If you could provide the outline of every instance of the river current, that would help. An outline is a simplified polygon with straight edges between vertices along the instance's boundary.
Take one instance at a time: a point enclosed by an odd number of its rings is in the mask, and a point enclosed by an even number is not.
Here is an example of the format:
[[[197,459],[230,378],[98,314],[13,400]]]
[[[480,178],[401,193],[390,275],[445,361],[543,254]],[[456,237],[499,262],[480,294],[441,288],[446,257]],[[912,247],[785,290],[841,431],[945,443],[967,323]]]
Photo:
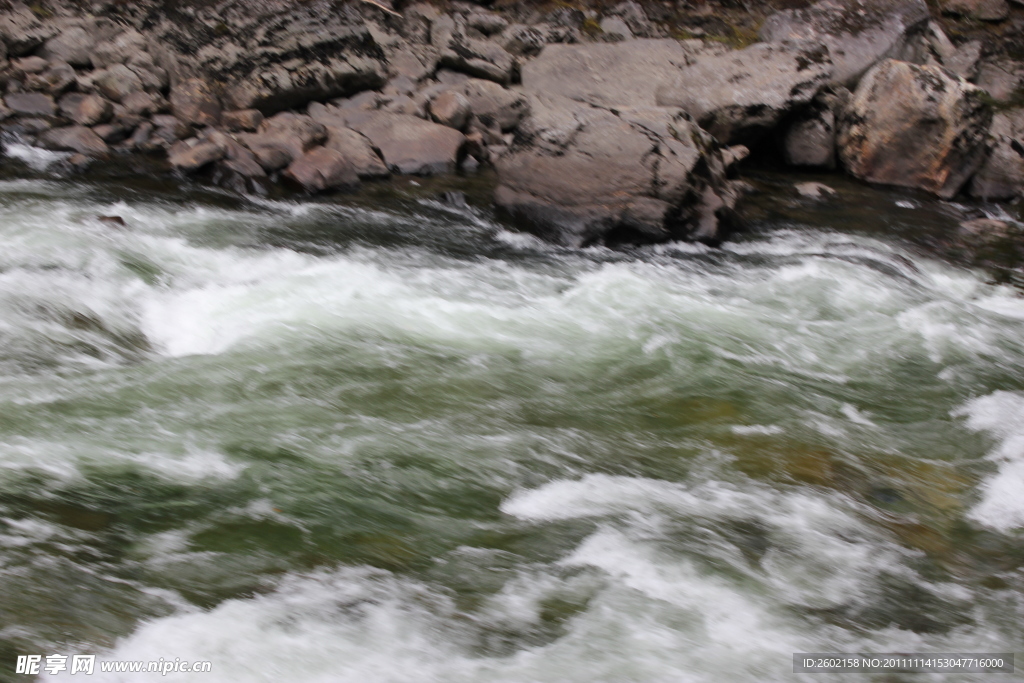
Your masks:
[[[94,674],[89,681],[427,683],[1024,680],[1020,675],[793,675],[795,652],[1011,652],[1024,653],[1024,304],[1019,291],[881,236],[796,224],[748,235],[717,250],[680,243],[627,251],[559,249],[504,229],[483,212],[422,198],[374,204],[231,199],[207,192],[185,195],[50,179],[0,181],[0,665],[6,680],[18,654],[91,653],[110,660],[209,660],[212,673],[157,675]],[[65,671],[40,680],[79,680]]]

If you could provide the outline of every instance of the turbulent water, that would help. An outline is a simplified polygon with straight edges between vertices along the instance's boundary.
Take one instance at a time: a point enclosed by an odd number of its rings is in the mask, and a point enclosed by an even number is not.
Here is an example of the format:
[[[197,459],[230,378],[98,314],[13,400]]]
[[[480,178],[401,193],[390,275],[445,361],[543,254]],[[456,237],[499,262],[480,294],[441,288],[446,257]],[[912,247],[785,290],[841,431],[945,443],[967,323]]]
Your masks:
[[[17,654],[94,653],[107,660],[210,660],[211,674],[94,675],[88,680],[233,682],[654,682],[790,681],[795,651],[1024,652],[1024,301],[1019,292],[880,238],[796,225],[746,237],[719,250],[675,244],[630,252],[560,250],[504,230],[482,213],[411,198],[379,208],[160,194],[46,180],[0,182],[0,678],[9,677]],[[932,674],[912,680],[1015,680],[1015,675]],[[805,681],[874,680],[867,675],[807,675]],[[42,680],[79,680],[65,672]]]

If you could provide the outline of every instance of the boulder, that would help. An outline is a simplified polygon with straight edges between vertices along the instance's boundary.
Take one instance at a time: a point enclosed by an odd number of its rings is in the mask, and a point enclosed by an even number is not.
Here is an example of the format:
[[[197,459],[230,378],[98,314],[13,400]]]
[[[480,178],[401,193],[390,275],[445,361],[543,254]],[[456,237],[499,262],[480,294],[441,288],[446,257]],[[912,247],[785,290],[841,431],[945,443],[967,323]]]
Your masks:
[[[832,77],[837,83],[852,87],[871,66],[884,58],[898,56],[913,35],[926,30],[929,19],[929,11],[925,0],[822,0],[806,8],[780,11],[768,17],[760,30],[761,41],[772,43],[797,40],[818,42],[827,46],[833,65]]]
[[[990,138],[991,152],[982,166],[972,179],[968,188],[969,192],[972,196],[987,200],[1006,200],[1015,198],[1024,193],[1024,109],[996,112],[990,130]]]
[[[394,172],[402,174],[427,175],[454,172],[465,138],[462,133],[446,126],[430,122],[411,116],[378,111],[340,110],[344,112],[346,125],[364,135],[381,153],[388,168]]]
[[[30,90],[43,91],[55,95],[59,95],[67,90],[76,83],[77,76],[73,67],[64,61],[51,61],[47,63],[47,68],[40,73],[28,75],[25,80],[25,87]]]
[[[285,177],[300,185],[307,192],[319,192],[333,189],[352,188],[358,186],[359,180],[353,166],[340,151],[326,147],[316,147],[291,163],[284,173]]]
[[[135,115],[145,115],[150,116],[161,111],[166,111],[167,103],[161,96],[151,93],[143,91],[136,91],[126,96],[121,103],[127,113]]]
[[[782,136],[782,148],[784,161],[792,166],[832,169],[836,167],[836,126],[837,114],[847,103],[852,93],[840,85],[826,88],[817,96],[809,107],[797,112],[788,122]]]
[[[57,33],[58,29],[53,21],[42,21],[27,7],[23,5],[0,14],[0,41],[6,49],[3,56],[17,57],[29,54]]]
[[[467,36],[460,25],[450,16],[442,15],[433,21],[431,28],[431,43],[440,53],[438,65],[474,76],[506,84],[511,83],[517,72],[518,64],[514,56],[496,42]]]
[[[359,178],[364,179],[388,177],[389,172],[379,153],[373,147],[369,140],[360,133],[346,127],[337,125],[327,125],[328,137],[325,146],[339,152],[348,160]]]
[[[538,57],[522,66],[522,87],[526,93],[564,97],[601,106],[623,105],[652,106],[656,105],[656,93],[659,87],[673,82],[681,69],[687,66],[693,53],[677,40],[636,40],[628,43],[567,45],[563,44],[547,45]]]
[[[223,112],[221,116],[222,125],[229,131],[255,131],[265,118],[258,110],[252,109]]]
[[[80,125],[91,126],[109,121],[113,114],[113,105],[107,100],[96,94],[71,93],[62,98],[59,103],[60,110],[63,115]]]
[[[1008,17],[1010,8],[1007,0],[943,0],[942,7],[943,13],[957,15],[966,16],[985,21],[1002,21]]]
[[[340,54],[323,61],[301,61],[290,70],[277,63],[252,70],[249,74],[237,80],[227,91],[227,102],[236,109],[257,109],[267,115],[289,108],[301,106],[313,100],[324,100],[351,95],[366,90],[382,87],[386,82],[387,69],[380,60],[355,54]]]
[[[714,56],[700,57],[694,64],[682,68],[672,84],[660,88],[657,93],[657,104],[679,107],[691,115],[702,127],[725,144],[753,142],[773,128],[789,112],[807,106],[831,77],[832,64],[826,49],[819,44],[756,44],[745,49]]]
[[[308,116],[286,112],[282,112],[260,123],[257,133],[239,135],[240,139],[247,145],[265,171],[274,171],[286,167],[314,147],[321,144],[326,140],[327,132],[324,125]]]
[[[500,14],[480,9],[476,9],[467,16],[466,23],[468,26],[488,36],[500,33],[508,26],[508,21]]]
[[[191,78],[179,82],[171,89],[170,98],[171,111],[179,119],[189,124],[214,126],[220,122],[221,108],[219,100],[205,80],[198,78]]]
[[[499,182],[494,201],[522,227],[550,241],[571,246],[623,239],[634,241],[658,241],[672,238],[714,241],[721,238],[719,219],[727,215],[734,200],[732,186],[725,179],[725,164],[714,140],[698,127],[682,111],[655,107],[596,108],[561,97],[533,96],[530,117],[524,121],[512,150],[495,162]]]
[[[980,166],[985,157],[987,132],[992,119],[991,109],[984,103],[983,92],[978,88],[952,76],[940,67],[921,66],[894,60],[885,60],[865,75],[841,118],[838,142],[841,161],[851,174],[869,182],[920,188],[944,198],[952,198]]]
[[[39,55],[44,58],[63,61],[78,67],[86,67],[91,65],[91,52],[96,43],[95,38],[81,26],[70,26],[46,42],[39,51]]]
[[[4,96],[4,102],[9,109],[16,114],[36,116],[53,116],[56,110],[54,101],[51,96],[40,93],[14,93]]]
[[[111,40],[102,42],[96,45],[91,53],[90,58],[93,68],[102,69],[118,64],[125,64],[133,57],[146,50],[146,38],[140,33],[132,28],[119,34]]]
[[[196,141],[192,144],[181,142],[175,144],[169,152],[168,159],[171,165],[176,169],[187,173],[195,171],[209,164],[224,158],[226,151],[224,146],[210,140]]]
[[[430,115],[433,121],[458,130],[464,129],[470,112],[470,104],[467,98],[457,92],[448,90],[440,93],[431,100],[429,105]]]
[[[79,125],[57,128],[46,131],[39,138],[39,144],[44,148],[61,151],[71,151],[90,156],[103,156],[110,150],[107,145],[94,131],[87,127]]]
[[[470,112],[486,126],[494,126],[505,132],[514,129],[529,112],[529,100],[522,92],[511,90],[491,81],[479,79],[468,79],[458,90],[467,99]]]
[[[116,102],[120,102],[130,94],[143,89],[143,84],[137,75],[123,64],[116,64],[108,68],[94,73],[92,77],[92,83],[104,96]]]
[[[1004,59],[991,60],[980,63],[978,71],[977,85],[988,92],[993,99],[1002,102],[1006,102],[1020,95],[1024,85],[1024,65],[1020,62]]]

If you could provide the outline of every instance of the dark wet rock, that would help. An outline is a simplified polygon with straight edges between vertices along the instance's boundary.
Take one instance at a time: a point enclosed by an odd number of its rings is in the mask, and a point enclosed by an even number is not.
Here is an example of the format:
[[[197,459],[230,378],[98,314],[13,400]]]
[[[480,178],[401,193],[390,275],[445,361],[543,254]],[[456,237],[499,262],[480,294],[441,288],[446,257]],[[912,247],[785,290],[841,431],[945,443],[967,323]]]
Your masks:
[[[25,92],[9,94],[4,97],[4,102],[9,109],[16,114],[35,116],[53,116],[56,111],[55,103],[52,97],[43,93]]]
[[[316,147],[291,163],[285,171],[284,175],[307,191],[312,192],[356,187],[359,183],[359,179],[353,166],[340,151],[325,147]]]
[[[672,83],[691,60],[693,53],[676,40],[637,40],[629,43],[564,45],[547,45],[540,56],[522,66],[522,87],[526,93],[565,97],[582,102],[605,106],[613,105],[652,106],[656,104],[656,92],[660,86]]]
[[[522,226],[551,241],[575,247],[620,236],[649,241],[684,238],[712,241],[721,238],[719,219],[726,216],[734,199],[724,175],[726,169],[715,142],[680,111],[653,107],[596,108],[564,98],[535,96],[531,103],[532,114],[523,124],[513,149],[495,162],[500,182],[494,200]]]
[[[838,83],[852,87],[869,68],[882,59],[899,55],[913,35],[926,29],[929,18],[929,10],[924,0],[822,0],[807,8],[784,10],[768,17],[761,28],[760,37],[764,42],[777,43],[785,41],[809,41],[822,43],[827,47],[833,64],[832,78]]]
[[[91,53],[96,43],[95,36],[81,26],[72,25],[66,28],[45,43],[39,51],[39,55],[44,58],[63,61],[77,67],[86,67],[91,65]]]
[[[987,200],[1005,200],[1024,195],[1024,110],[1016,110],[995,113],[990,130],[990,140],[991,150],[984,163],[972,179],[968,188],[970,195]]]
[[[113,106],[111,102],[96,94],[70,93],[59,100],[59,107],[62,114],[79,125],[92,126],[109,121],[113,115]]]
[[[438,200],[442,203],[451,206],[459,208],[464,208],[468,207],[467,198],[464,192],[456,191],[448,191],[442,193],[438,196]]]
[[[124,144],[129,149],[142,149],[146,147],[155,128],[153,122],[145,121],[138,126]]]
[[[457,166],[459,155],[465,140],[463,134],[451,128],[410,116],[373,111],[345,110],[345,125],[363,134],[380,151],[387,166],[391,171],[401,174],[428,175],[453,172]]]
[[[109,145],[117,144],[124,141],[132,131],[118,124],[102,124],[91,127],[92,129],[103,141]]]
[[[458,92],[447,90],[434,97],[429,104],[429,109],[432,120],[440,124],[459,130],[463,129],[470,114],[470,104],[467,98]]]
[[[756,44],[751,47],[717,56],[700,57],[693,65],[682,68],[672,84],[658,89],[657,104],[679,107],[691,115],[702,127],[725,144],[755,141],[776,126],[787,113],[807,106],[831,77],[832,65],[828,52],[823,46],[812,44]]]
[[[264,119],[263,115],[257,110],[251,109],[224,112],[221,116],[221,123],[227,130],[236,132],[243,131],[255,131]]]
[[[942,0],[942,12],[949,14],[966,16],[984,21],[1002,21],[1008,17],[1010,8],[1007,0]]]
[[[172,113],[178,118],[184,122],[196,125],[216,125],[220,122],[221,108],[219,99],[205,80],[198,78],[190,78],[177,83],[171,90],[169,99]]]
[[[920,188],[945,198],[954,197],[985,159],[987,134],[992,118],[991,110],[983,101],[981,90],[951,75],[941,68],[915,65],[894,60],[885,60],[865,75],[841,119],[838,143],[841,159],[846,169],[853,175],[869,182]]]
[[[118,216],[98,216],[97,220],[105,224],[118,227],[125,227],[126,223],[122,217]]]
[[[213,141],[207,140],[203,141],[193,141],[193,145],[186,142],[179,142],[172,147],[168,156],[168,161],[174,168],[184,172],[193,172],[209,164],[224,158],[226,151],[225,147]]]
[[[106,97],[116,102],[120,102],[133,92],[143,90],[143,83],[136,74],[123,64],[115,64],[108,68],[93,73],[91,80],[96,89]]]
[[[39,144],[45,148],[60,151],[71,151],[92,156],[104,156],[109,150],[107,144],[90,128],[79,125],[57,128],[46,131],[39,138]]]

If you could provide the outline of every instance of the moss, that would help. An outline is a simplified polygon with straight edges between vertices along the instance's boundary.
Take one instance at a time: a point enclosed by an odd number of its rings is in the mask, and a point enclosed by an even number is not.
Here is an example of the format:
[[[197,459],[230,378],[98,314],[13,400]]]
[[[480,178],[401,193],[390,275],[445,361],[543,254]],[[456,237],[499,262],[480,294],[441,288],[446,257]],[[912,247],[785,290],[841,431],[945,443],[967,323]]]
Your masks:
[[[582,31],[591,37],[602,36],[604,32],[597,20],[593,18],[585,18],[581,27]]]
[[[33,14],[40,19],[48,19],[53,17],[53,12],[39,4],[30,4],[28,7]]]

